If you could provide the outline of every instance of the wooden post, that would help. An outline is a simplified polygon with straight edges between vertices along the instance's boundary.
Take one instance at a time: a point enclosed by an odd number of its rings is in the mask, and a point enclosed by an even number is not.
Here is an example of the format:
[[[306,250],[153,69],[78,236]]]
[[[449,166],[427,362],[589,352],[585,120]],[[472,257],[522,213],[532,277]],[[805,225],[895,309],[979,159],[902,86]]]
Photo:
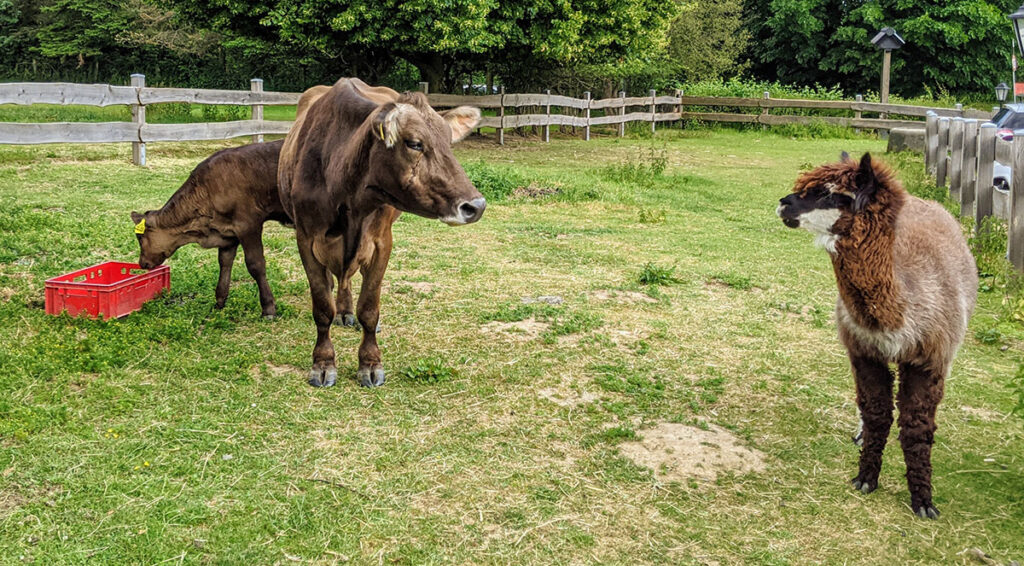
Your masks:
[[[955,105],[955,109],[959,114],[960,118],[964,116],[962,103],[956,103]]]
[[[924,155],[926,171],[926,174],[931,176],[935,175],[937,154],[938,116],[934,111],[926,111],[926,117],[925,140],[925,151]]]
[[[654,134],[655,132],[656,119],[657,108],[655,103],[656,93],[656,89],[652,89],[648,91],[651,98],[651,102],[650,109],[652,115],[651,124],[651,133]]]
[[[975,188],[975,230],[980,230],[984,219],[992,214],[993,171],[994,167],[997,127],[992,123],[985,123],[980,126],[979,137],[978,166],[978,173]]]
[[[966,119],[964,123],[964,155],[959,202],[961,216],[972,215],[975,197],[974,191],[977,175],[977,155],[979,122],[975,119]]]
[[[1016,130],[1014,134],[1013,147],[1012,183],[1010,199],[1008,242],[1008,254],[1010,262],[1019,270],[1024,270],[1024,130]]]
[[[618,93],[620,100],[621,104],[620,109],[620,115],[623,117],[623,121],[619,123],[619,137],[624,137],[625,133],[625,123],[624,118],[626,114],[625,95],[625,91],[621,90]]]
[[[504,145],[504,139],[505,109],[504,105],[505,91],[504,85],[499,87],[500,102],[499,113],[499,120],[498,137],[500,145]]]
[[[673,105],[673,112],[680,115],[679,122],[681,128],[682,126],[681,112],[682,113],[681,99],[683,95],[683,89],[676,89],[674,95],[679,100],[679,104]]]
[[[429,82],[419,82],[419,88],[421,92],[425,95],[429,95]]]
[[[132,122],[136,124],[139,129],[140,137],[140,142],[132,142],[132,163],[139,166],[146,166],[146,148],[145,143],[141,142],[141,130],[145,123],[145,106],[140,104],[132,104],[131,108]],[[145,86],[145,74],[130,74],[131,86],[141,89]]]
[[[964,118],[957,117],[953,119],[950,125],[950,151],[951,159],[949,193],[950,197],[954,200],[959,201],[959,193],[962,181],[964,149]]]
[[[550,89],[545,90],[546,97],[545,111],[546,117],[546,121],[544,127],[544,142],[550,142],[550,134],[551,112],[551,104],[550,99],[551,93]]]
[[[263,122],[264,117],[264,109],[262,104],[253,104],[251,107],[251,120]],[[263,79],[254,78],[250,80],[251,92],[258,93],[263,93]],[[264,141],[264,137],[263,134],[256,134],[252,136],[252,143],[260,143]]]
[[[936,187],[945,187],[947,181],[949,165],[949,146],[950,118],[946,117],[939,117],[937,141],[936,180]]]
[[[769,115],[769,109],[766,104],[762,106],[761,116],[765,117]],[[762,130],[768,130],[767,120],[763,118],[761,120]],[[770,91],[763,91],[763,100],[767,101],[770,97]]]
[[[585,111],[585,117],[586,123],[584,131],[584,140],[589,142],[591,135],[591,128],[590,124],[591,114],[591,110],[590,106],[591,102],[591,91],[584,91],[584,98],[586,106]]]
[[[854,111],[854,119],[859,121],[862,117],[862,113],[859,108]],[[855,103],[863,103],[863,97],[860,93],[855,96]],[[855,128],[855,133],[860,133],[860,128]]]
[[[888,103],[890,67],[891,63],[891,50],[888,49],[884,50],[880,94],[880,101],[883,105]],[[880,119],[886,119],[887,115],[885,112],[879,114]]]

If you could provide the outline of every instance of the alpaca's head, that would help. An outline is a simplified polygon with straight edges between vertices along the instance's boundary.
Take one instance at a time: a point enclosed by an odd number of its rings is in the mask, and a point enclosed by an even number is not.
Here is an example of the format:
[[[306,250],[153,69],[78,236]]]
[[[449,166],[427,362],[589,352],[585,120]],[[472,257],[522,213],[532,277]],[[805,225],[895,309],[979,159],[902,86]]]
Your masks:
[[[865,153],[859,163],[855,162],[844,151],[839,162],[824,165],[803,174],[797,179],[792,193],[780,200],[777,213],[785,225],[791,228],[802,227],[816,235],[815,243],[835,253],[835,247],[840,238],[848,235],[861,223],[857,220],[887,207],[903,190],[893,178],[890,170],[884,164],[873,162],[870,154]]]

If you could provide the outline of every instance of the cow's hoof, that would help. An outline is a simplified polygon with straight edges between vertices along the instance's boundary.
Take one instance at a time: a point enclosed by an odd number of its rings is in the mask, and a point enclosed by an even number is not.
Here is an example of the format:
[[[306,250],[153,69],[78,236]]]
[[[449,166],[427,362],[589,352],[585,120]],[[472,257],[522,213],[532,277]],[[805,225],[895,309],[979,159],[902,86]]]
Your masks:
[[[226,301],[219,301],[219,300],[215,303],[214,308],[218,310],[223,310],[221,309],[225,308]]]
[[[360,386],[365,387],[378,387],[384,385],[386,378],[384,369],[378,366],[378,367],[372,369],[368,368],[360,368],[357,372],[357,376]]]
[[[917,516],[921,518],[932,519],[937,519],[940,515],[939,511],[931,504],[929,503],[914,507],[914,512]]]
[[[856,477],[851,480],[851,483],[856,490],[860,491],[865,494],[869,494],[877,489],[877,480],[873,481],[860,479],[860,477]]]
[[[333,320],[333,324],[339,326],[349,327],[353,327],[357,326],[357,321],[355,315],[351,313],[337,314]]]
[[[336,368],[333,364],[327,365],[315,364],[309,374],[308,383],[314,387],[330,387],[335,385],[337,377],[337,372]]]
[[[262,316],[263,320],[268,321],[273,321],[279,319],[278,315],[274,314],[263,314]]]

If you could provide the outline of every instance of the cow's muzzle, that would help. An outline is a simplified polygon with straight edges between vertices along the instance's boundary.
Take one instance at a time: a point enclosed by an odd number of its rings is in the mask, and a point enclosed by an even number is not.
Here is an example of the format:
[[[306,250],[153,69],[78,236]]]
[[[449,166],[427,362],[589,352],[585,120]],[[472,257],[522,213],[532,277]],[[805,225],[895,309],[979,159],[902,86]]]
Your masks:
[[[439,218],[441,221],[449,225],[454,226],[468,224],[475,222],[480,219],[486,207],[486,201],[482,196],[471,200],[462,202],[456,207],[455,214]]]

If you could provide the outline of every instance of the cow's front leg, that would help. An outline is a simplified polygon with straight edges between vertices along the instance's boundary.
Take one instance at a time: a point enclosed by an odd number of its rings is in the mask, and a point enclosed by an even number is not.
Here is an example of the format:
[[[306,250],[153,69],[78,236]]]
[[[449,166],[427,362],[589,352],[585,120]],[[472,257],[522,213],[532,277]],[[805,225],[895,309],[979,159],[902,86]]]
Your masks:
[[[359,368],[357,375],[361,386],[374,387],[383,385],[385,381],[385,372],[381,362],[381,355],[377,342],[377,332],[379,317],[381,285],[392,248],[392,241],[390,227],[388,227],[377,242],[371,259],[362,269],[363,280],[357,306],[358,319],[363,333],[359,351]]]
[[[900,385],[897,397],[899,416],[900,440],[907,470],[906,474],[912,509],[918,517],[935,519],[939,517],[939,512],[932,502],[931,467],[931,453],[936,427],[935,417],[937,406],[943,395],[943,385],[944,371],[935,371],[918,365],[905,363],[899,365]]]
[[[240,240],[244,252],[246,266],[249,273],[257,283],[263,317],[268,319],[276,317],[276,306],[273,294],[266,276],[266,267],[262,237],[262,227],[254,232],[248,234]]]
[[[238,242],[224,247],[219,248],[218,254],[219,268],[219,276],[217,285],[215,291],[215,309],[223,309],[229,294],[230,286],[231,273],[238,246]]]
[[[335,385],[337,376],[335,361],[335,352],[329,334],[332,321],[334,317],[334,306],[331,295],[331,276],[326,267],[316,259],[313,253],[313,238],[296,233],[297,241],[301,259],[308,279],[312,299],[313,315],[317,330],[317,339],[313,351],[313,362],[308,381],[313,387],[327,387]]]

